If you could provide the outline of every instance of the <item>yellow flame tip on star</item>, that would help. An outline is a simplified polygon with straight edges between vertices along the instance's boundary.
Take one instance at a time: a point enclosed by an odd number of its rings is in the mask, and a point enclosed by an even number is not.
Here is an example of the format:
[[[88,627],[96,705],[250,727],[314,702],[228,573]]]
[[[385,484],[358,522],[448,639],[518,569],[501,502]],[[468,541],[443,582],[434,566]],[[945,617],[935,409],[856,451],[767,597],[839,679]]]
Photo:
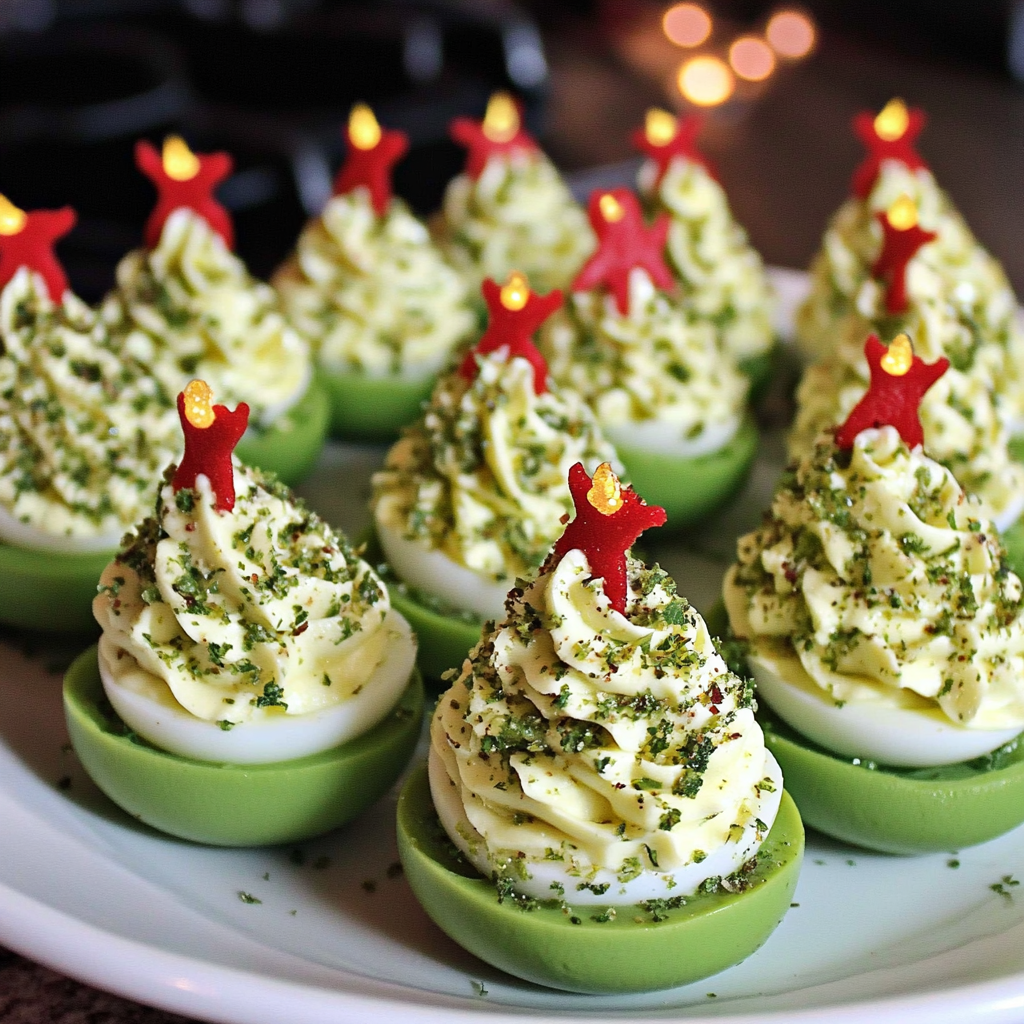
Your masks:
[[[509,93],[501,91],[495,93],[490,97],[482,125],[482,130],[485,136],[492,142],[503,143],[511,141],[520,130],[520,118],[518,108],[513,98]]]
[[[653,144],[661,146],[666,145],[674,139],[678,126],[678,120],[673,114],[660,108],[652,108],[647,111],[645,122],[645,134],[648,141]]]
[[[901,138],[905,133],[909,124],[909,113],[903,99],[895,98],[888,102],[881,112],[876,117],[874,123],[876,134],[885,141],[895,141]]]
[[[604,461],[595,471],[592,480],[592,485],[587,494],[588,501],[597,511],[606,516],[614,514],[622,507],[623,503],[620,482],[609,463]]]
[[[353,106],[349,117],[348,128],[349,139],[355,147],[361,150],[372,150],[379,144],[382,134],[379,124],[371,108],[367,104],[359,103]]]
[[[908,230],[916,226],[918,222],[918,215],[916,203],[909,195],[902,194],[892,203],[887,212],[887,218],[890,225],[897,230]]]
[[[605,193],[600,197],[599,204],[599,208],[604,221],[612,223],[620,221],[624,215],[624,209],[615,196],[609,193]]]
[[[178,181],[188,181],[195,177],[200,168],[200,163],[198,158],[183,139],[176,135],[171,135],[165,139],[162,152],[162,162],[165,173],[172,179]]]
[[[500,293],[500,301],[505,308],[511,311],[518,311],[524,308],[528,301],[530,293],[528,281],[525,275],[517,271],[512,271]]]
[[[212,405],[213,392],[210,386],[204,381],[200,379],[194,379],[184,388],[184,402],[186,419],[194,426],[200,428],[207,428],[215,421],[215,415]]]
[[[12,236],[21,232],[27,222],[27,214],[4,196],[0,194],[0,235]]]
[[[907,374],[913,365],[913,349],[909,336],[902,332],[891,342],[886,353],[880,361],[883,369],[891,376],[903,376]]]

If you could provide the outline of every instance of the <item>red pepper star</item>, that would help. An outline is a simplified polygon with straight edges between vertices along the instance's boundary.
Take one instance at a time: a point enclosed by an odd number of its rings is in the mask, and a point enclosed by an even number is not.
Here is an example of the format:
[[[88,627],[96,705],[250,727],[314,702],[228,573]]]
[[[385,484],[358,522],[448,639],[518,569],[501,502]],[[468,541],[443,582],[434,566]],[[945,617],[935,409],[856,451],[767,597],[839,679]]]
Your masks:
[[[174,493],[183,488],[195,488],[197,475],[207,476],[215,497],[215,508],[220,511],[231,511],[235,505],[232,453],[248,424],[249,406],[243,402],[232,412],[222,405],[211,405],[212,391],[203,380],[192,380],[178,396],[177,405],[185,442],[184,454],[172,479]]]
[[[68,233],[77,221],[75,211],[69,207],[53,210],[22,211],[0,194],[0,290],[4,287],[21,267],[26,267],[42,276],[51,301],[59,305],[68,286],[65,272],[54,252],[55,242]]]
[[[681,119],[659,108],[651,108],[647,113],[644,127],[636,129],[630,137],[634,147],[645,154],[657,164],[658,170],[655,182],[655,188],[660,184],[672,161],[677,157],[704,167],[712,177],[716,176],[711,164],[696,146],[696,139],[704,124],[704,117],[696,112]]]
[[[876,213],[876,218],[882,226],[884,234],[883,248],[872,268],[872,276],[886,282],[887,286],[885,299],[887,311],[891,314],[906,312],[908,305],[906,290],[906,273],[909,262],[920,248],[937,237],[937,233],[921,229],[918,224],[916,205],[908,196],[903,195],[892,204],[888,211]]]
[[[504,347],[508,347],[508,360],[518,356],[527,360],[534,369],[534,392],[539,395],[547,391],[548,366],[543,356],[533,343],[532,336],[539,327],[562,303],[562,291],[555,290],[543,296],[531,292],[526,276],[514,270],[503,287],[490,279],[483,281],[482,292],[490,314],[488,326],[478,343],[467,353],[459,367],[460,375],[471,382],[478,373],[477,355],[485,355]]]
[[[522,125],[522,105],[507,93],[499,92],[491,95],[484,118],[480,123],[464,116],[454,119],[450,127],[451,138],[468,149],[465,173],[473,180],[478,179],[492,156],[538,151],[537,143]]]
[[[912,170],[927,168],[927,164],[913,147],[926,121],[925,112],[916,108],[908,109],[901,99],[892,99],[876,117],[869,112],[861,112],[855,116],[852,123],[854,132],[868,148],[868,154],[855,171],[851,185],[854,195],[862,199],[866,198],[873,189],[884,161],[895,160]]]
[[[836,433],[836,444],[843,449],[852,449],[856,436],[863,430],[888,425],[894,426],[910,448],[923,444],[923,431],[918,412],[920,403],[925,393],[947,370],[950,361],[943,356],[929,365],[913,353],[911,342],[907,334],[899,334],[887,348],[875,335],[869,336],[864,346],[870,373],[869,388]]]
[[[590,478],[581,463],[576,463],[569,471],[568,482],[575,509],[575,516],[553,548],[554,565],[570,550],[579,549],[586,555],[593,578],[603,578],[604,591],[612,607],[620,613],[625,614],[627,586],[626,579],[626,552],[646,529],[665,524],[666,514],[663,508],[646,504],[630,486],[623,488],[608,463],[602,463]]]
[[[190,208],[204,219],[215,232],[220,235],[229,249],[234,247],[234,230],[230,215],[214,196],[215,187],[230,174],[234,162],[228,153],[194,154],[178,136],[169,136],[164,143],[162,155],[146,141],[140,139],[135,148],[135,164],[154,184],[158,193],[157,202],[146,224],[144,238],[146,246],[151,249],[158,245],[165,222],[176,209]]]
[[[334,195],[346,194],[358,187],[368,188],[374,209],[378,216],[384,216],[392,197],[392,168],[408,149],[408,136],[402,131],[381,129],[370,107],[364,104],[356,104],[352,109],[345,135],[348,146],[347,157],[334,181]]]
[[[619,311],[623,316],[629,313],[629,283],[631,271],[636,267],[646,271],[657,288],[668,290],[674,285],[674,279],[663,257],[670,221],[669,215],[662,213],[649,228],[645,225],[638,200],[628,188],[619,188],[606,192],[595,190],[591,194],[588,206],[589,220],[599,240],[598,248],[581,270],[572,285],[573,291],[586,291],[605,283],[614,296]]]

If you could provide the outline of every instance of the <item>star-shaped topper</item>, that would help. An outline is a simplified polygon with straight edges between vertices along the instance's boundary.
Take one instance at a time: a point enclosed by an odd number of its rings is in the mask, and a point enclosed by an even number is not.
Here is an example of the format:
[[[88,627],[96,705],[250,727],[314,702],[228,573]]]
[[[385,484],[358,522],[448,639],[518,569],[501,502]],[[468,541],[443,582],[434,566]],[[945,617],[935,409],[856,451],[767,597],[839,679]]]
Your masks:
[[[872,268],[872,275],[887,284],[885,300],[888,313],[897,314],[907,311],[906,275],[909,262],[920,248],[937,237],[936,233],[919,228],[916,204],[908,195],[901,195],[886,211],[877,213],[876,218],[881,224],[884,234],[882,249]]]
[[[333,189],[336,196],[346,194],[358,187],[364,187],[369,191],[373,207],[378,216],[384,216],[392,197],[392,169],[408,149],[408,136],[402,131],[381,129],[371,108],[364,104],[356,104],[351,111],[346,132],[348,150],[345,162],[336,176]]]
[[[578,274],[572,286],[573,291],[587,291],[604,283],[612,293],[619,311],[623,316],[629,313],[629,283],[632,270],[638,268],[646,272],[657,287],[666,290],[673,286],[674,279],[663,257],[670,221],[668,214],[661,213],[649,228],[645,225],[638,200],[629,189],[620,187],[610,191],[595,190],[591,194],[588,206],[588,216],[599,242],[598,247]]]
[[[545,393],[548,373],[547,363],[532,341],[533,334],[546,319],[562,305],[562,292],[556,289],[544,296],[531,292],[526,275],[513,270],[504,285],[500,286],[490,278],[483,282],[482,293],[489,311],[489,323],[477,345],[467,353],[459,367],[459,374],[471,382],[478,372],[477,358],[507,346],[509,360],[517,356],[526,359],[533,366],[535,394]]]
[[[212,405],[212,390],[204,380],[192,380],[178,396],[177,405],[185,442],[184,454],[172,479],[172,488],[176,492],[183,488],[195,488],[197,475],[203,474],[208,478],[216,500],[215,507],[220,511],[232,511],[235,503],[232,452],[248,425],[249,406],[243,402],[232,412],[222,405]]]
[[[229,249],[234,247],[234,230],[230,215],[214,196],[214,190],[231,172],[234,163],[228,153],[195,154],[179,136],[167,136],[161,154],[148,142],[141,140],[135,146],[135,164],[154,184],[158,193],[157,202],[146,224],[144,238],[146,246],[151,249],[158,245],[165,222],[176,209],[190,208],[204,219],[215,232],[220,235]]]
[[[450,134],[453,140],[468,149],[465,173],[473,180],[478,179],[491,157],[519,152],[531,153],[538,150],[537,143],[522,125],[522,105],[508,93],[496,92],[490,98],[483,120],[478,122],[464,116],[454,119],[450,127]]]
[[[869,336],[864,346],[870,373],[869,388],[836,433],[836,444],[843,449],[851,449],[856,437],[862,430],[889,425],[895,427],[906,444],[912,448],[923,444],[923,431],[918,412],[920,403],[925,393],[947,370],[950,361],[943,356],[929,365],[914,354],[909,337],[900,333],[887,348],[875,335]]]
[[[603,587],[611,605],[618,612],[625,614],[627,588],[626,573],[626,552],[646,529],[665,524],[666,514],[663,508],[646,504],[630,486],[623,487],[609,464],[602,463],[591,478],[581,463],[576,463],[569,471],[568,482],[575,509],[575,516],[553,548],[554,565],[570,550],[579,549],[586,555],[593,578],[603,578]]]
[[[700,165],[715,177],[713,169],[707,158],[696,148],[696,139],[704,124],[703,116],[696,113],[680,118],[660,108],[650,108],[646,115],[644,127],[635,130],[631,136],[632,145],[656,163],[658,170],[655,182],[655,188],[660,184],[672,161],[677,158]]]
[[[4,287],[23,265],[43,277],[50,299],[55,303],[60,303],[68,286],[65,272],[54,252],[55,243],[72,229],[76,221],[75,211],[69,207],[53,210],[23,211],[0,194],[0,290]]]
[[[858,113],[853,120],[853,130],[868,149],[868,154],[854,172],[851,187],[854,195],[863,200],[869,195],[878,177],[883,162],[889,160],[898,161],[913,171],[928,166],[913,146],[926,121],[925,112],[916,108],[907,108],[901,99],[893,98],[876,117],[869,112]]]

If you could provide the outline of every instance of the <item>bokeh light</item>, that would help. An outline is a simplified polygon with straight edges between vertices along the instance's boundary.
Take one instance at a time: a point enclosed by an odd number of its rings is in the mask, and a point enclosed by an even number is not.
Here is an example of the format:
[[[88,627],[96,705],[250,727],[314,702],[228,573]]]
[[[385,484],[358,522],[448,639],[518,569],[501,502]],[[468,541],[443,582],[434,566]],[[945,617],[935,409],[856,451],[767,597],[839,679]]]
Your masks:
[[[711,17],[698,3],[678,3],[669,8],[663,15],[662,24],[665,35],[673,43],[682,47],[691,47],[698,46],[707,40],[711,33],[713,25]]]
[[[754,82],[760,82],[768,78],[775,69],[776,61],[772,48],[760,38],[749,36],[737,38],[731,45],[729,51],[729,62],[734,72],[741,78]]]
[[[774,14],[769,21],[765,33],[769,44],[780,56],[791,59],[800,59],[812,51],[816,40],[816,31],[813,21],[806,15],[801,12],[792,10],[783,10]]]
[[[680,67],[677,79],[678,88],[685,99],[696,105],[705,106],[719,105],[729,99],[735,89],[735,82],[733,74],[727,65],[718,57],[703,55],[689,59]]]

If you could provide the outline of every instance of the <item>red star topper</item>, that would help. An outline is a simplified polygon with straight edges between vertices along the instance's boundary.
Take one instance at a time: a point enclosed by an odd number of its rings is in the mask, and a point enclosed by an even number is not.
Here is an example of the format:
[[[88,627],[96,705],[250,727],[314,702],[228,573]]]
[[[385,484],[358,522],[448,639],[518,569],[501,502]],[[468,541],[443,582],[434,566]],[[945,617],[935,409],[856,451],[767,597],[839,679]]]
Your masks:
[[[907,311],[906,274],[909,262],[920,248],[937,237],[936,233],[921,229],[918,224],[916,204],[909,196],[902,195],[884,212],[877,213],[876,217],[882,226],[884,234],[883,248],[872,268],[872,276],[887,282],[886,299],[886,309],[891,315]]]
[[[490,314],[487,328],[476,346],[467,353],[459,367],[460,375],[471,382],[479,371],[476,358],[507,346],[509,360],[516,356],[526,359],[533,366],[535,394],[545,393],[548,367],[544,358],[532,341],[532,336],[539,327],[562,303],[562,292],[556,289],[544,296],[531,292],[526,276],[517,271],[512,271],[503,287],[490,279],[483,281],[482,292]]]
[[[67,234],[77,221],[75,211],[69,207],[53,210],[39,210],[25,213],[0,194],[0,289],[4,288],[22,265],[43,277],[50,299],[55,303],[60,303],[68,286],[65,273],[53,250],[57,240]]]
[[[929,365],[914,354],[909,337],[900,333],[887,348],[875,335],[869,336],[864,346],[870,373],[870,383],[867,391],[836,433],[836,444],[843,449],[852,449],[855,438],[862,430],[888,425],[894,426],[910,448],[923,444],[923,432],[918,413],[919,406],[924,394],[947,370],[950,361],[943,356]]]
[[[875,117],[869,112],[858,113],[853,120],[853,131],[868,148],[868,154],[855,171],[851,186],[854,195],[863,200],[869,195],[879,175],[882,163],[887,160],[898,161],[913,171],[928,166],[913,147],[916,140],[924,126],[926,118],[922,110],[914,108],[908,109],[902,100],[895,98]]]
[[[220,511],[231,511],[235,505],[232,453],[248,424],[249,406],[241,402],[233,412],[221,405],[211,405],[212,390],[203,380],[192,380],[178,396],[177,405],[185,442],[185,451],[171,482],[175,492],[183,488],[195,488],[197,475],[207,476],[216,499],[215,507]]]
[[[666,512],[659,506],[649,506],[628,486],[623,488],[609,463],[602,463],[590,478],[581,463],[576,463],[569,471],[568,482],[575,509],[575,516],[554,546],[553,555],[555,565],[569,550],[580,549],[586,554],[593,578],[603,578],[605,593],[614,609],[624,614],[626,601],[626,552],[645,530],[666,523]]]
[[[234,230],[230,215],[214,196],[215,187],[230,174],[233,166],[232,158],[227,153],[195,154],[179,136],[167,136],[161,155],[147,141],[141,140],[135,146],[135,164],[154,184],[158,193],[157,203],[146,224],[144,237],[146,246],[151,249],[157,247],[166,220],[177,208],[189,208],[203,218],[216,233],[220,235],[230,250],[234,244]]]
[[[346,132],[348,150],[346,159],[335,179],[334,195],[346,194],[358,187],[364,187],[369,191],[373,207],[378,216],[384,216],[392,197],[392,168],[408,149],[408,137],[402,131],[381,129],[371,108],[364,104],[357,104],[352,108]]]
[[[456,118],[449,127],[452,139],[468,149],[465,171],[471,179],[477,180],[492,156],[523,152],[528,153],[538,151],[537,143],[522,126],[522,108],[520,103],[506,92],[496,92],[489,100],[484,118],[480,123],[465,117]]]
[[[633,268],[645,270],[657,288],[668,290],[674,285],[674,279],[662,256],[671,220],[666,213],[661,213],[649,228],[645,225],[638,200],[628,188],[618,188],[608,192],[593,191],[588,206],[589,220],[599,240],[598,248],[581,270],[572,285],[573,291],[584,291],[606,284],[614,296],[619,311],[623,316],[629,313],[629,280]]]
[[[704,117],[695,113],[681,119],[662,109],[652,108],[647,111],[644,127],[635,130],[630,137],[634,147],[654,161],[658,166],[655,188],[660,184],[673,159],[678,158],[701,165],[714,177],[714,171],[709,161],[696,147],[696,139],[704,124]]]

